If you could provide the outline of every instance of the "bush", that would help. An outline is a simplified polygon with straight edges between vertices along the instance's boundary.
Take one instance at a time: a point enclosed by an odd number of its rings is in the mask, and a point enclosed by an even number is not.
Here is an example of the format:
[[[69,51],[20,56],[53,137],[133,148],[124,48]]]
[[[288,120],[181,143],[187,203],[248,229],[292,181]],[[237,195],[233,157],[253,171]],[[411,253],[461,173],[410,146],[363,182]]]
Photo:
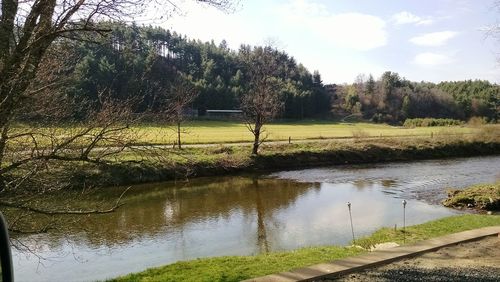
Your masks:
[[[362,129],[360,128],[356,128],[352,130],[352,137],[356,139],[361,138],[365,138],[370,137],[370,134]]]
[[[453,126],[460,125],[464,124],[464,122],[459,120],[451,119],[429,118],[414,118],[412,119],[406,119],[404,123],[404,127],[424,127],[445,126]]]
[[[375,123],[390,123],[394,121],[394,117],[392,115],[386,114],[377,113],[372,116],[371,121]]]
[[[221,145],[216,147],[211,150],[210,149],[211,153],[216,154],[233,154],[234,150],[233,147],[229,146],[225,146]]]
[[[488,123],[488,119],[485,117],[478,117],[474,116],[476,117],[471,117],[468,122],[468,125],[475,126],[483,125]]]

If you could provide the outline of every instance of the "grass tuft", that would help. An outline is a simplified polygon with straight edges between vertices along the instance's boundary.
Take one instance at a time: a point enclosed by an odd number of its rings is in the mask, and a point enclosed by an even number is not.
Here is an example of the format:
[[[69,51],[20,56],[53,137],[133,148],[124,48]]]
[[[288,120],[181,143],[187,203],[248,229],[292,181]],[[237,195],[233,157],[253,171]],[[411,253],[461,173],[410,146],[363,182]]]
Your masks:
[[[481,210],[500,210],[500,182],[493,184],[482,184],[471,186],[465,189],[461,190],[452,190],[452,189],[448,191],[448,198],[442,203],[448,207],[461,208],[465,208],[469,206]]]

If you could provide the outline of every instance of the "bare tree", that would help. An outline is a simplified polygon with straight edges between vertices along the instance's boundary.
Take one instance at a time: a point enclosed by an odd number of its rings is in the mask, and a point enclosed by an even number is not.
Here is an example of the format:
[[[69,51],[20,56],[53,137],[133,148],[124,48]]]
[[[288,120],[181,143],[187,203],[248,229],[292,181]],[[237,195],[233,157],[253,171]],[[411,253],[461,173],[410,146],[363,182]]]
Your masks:
[[[179,149],[182,149],[181,135],[183,132],[181,125],[185,121],[187,108],[194,100],[198,96],[198,92],[192,81],[192,78],[184,74],[177,72],[174,80],[169,85],[163,86],[161,81],[157,83],[153,86],[158,94],[154,100],[156,110],[153,109],[154,115],[158,118],[174,123],[176,127],[176,131],[177,139],[176,144]]]
[[[95,21],[105,19],[126,20],[147,10],[151,4],[162,4],[167,8],[177,8],[170,0],[161,1],[117,0],[113,1],[103,0],[33,0],[29,1],[3,0],[1,4],[0,45],[0,166],[4,161],[5,147],[9,136],[7,133],[14,118],[16,110],[22,106],[24,98],[37,94],[37,92],[27,92],[37,73],[44,57],[52,44],[61,38],[77,38],[83,34],[90,33],[104,33],[108,31],[95,26]],[[223,8],[230,4],[230,0],[196,0],[199,2]]]
[[[270,47],[256,47],[252,49],[250,47],[240,50],[244,58],[244,62],[246,70],[246,75],[249,81],[249,86],[246,92],[242,97],[241,106],[247,127],[254,137],[252,154],[257,155],[259,147],[266,139],[261,137],[264,131],[263,126],[275,117],[280,112],[283,107],[283,102],[281,96],[282,91],[286,84],[280,76],[280,71],[278,68],[278,62],[277,51]]]
[[[42,123],[30,126],[16,127],[10,131],[4,157],[5,163],[0,169],[0,176],[5,180],[4,189],[0,194],[0,205],[1,209],[8,208],[10,221],[9,230],[19,232],[32,232],[43,231],[54,226],[47,224],[40,227],[38,220],[34,220],[39,213],[47,217],[56,216],[64,213],[76,215],[112,212],[122,204],[119,200],[111,206],[104,202],[102,206],[88,207],[82,206],[76,207],[70,200],[47,205],[42,201],[43,195],[53,192],[58,192],[76,183],[73,179],[80,169],[95,169],[104,167],[125,150],[133,150],[132,144],[136,139],[134,133],[130,128],[136,117],[131,110],[131,103],[114,101],[103,96],[101,106],[97,109],[88,112],[91,118],[77,124],[73,123],[65,129],[51,123]],[[82,189],[88,191],[94,188],[83,185]],[[54,117],[63,116],[62,113],[56,113]]]
[[[63,48],[65,40],[87,40],[92,35],[105,35],[109,30],[99,27],[98,22],[102,20],[130,20],[146,11],[153,5],[161,5],[165,10],[178,9],[174,1],[168,0],[36,0],[19,1],[15,0],[1,0],[0,27],[0,206],[21,210],[29,213],[58,214],[62,212],[80,214],[113,211],[120,203],[108,209],[81,210],[73,212],[67,208],[61,210],[51,207],[42,209],[33,207],[33,199],[40,193],[64,187],[64,183],[58,179],[49,183],[39,183],[42,179],[35,176],[48,172],[61,176],[57,170],[62,163],[66,164],[97,163],[105,163],[111,157],[131,147],[134,137],[130,130],[130,125],[136,120],[131,110],[132,101],[119,102],[111,99],[107,89],[101,89],[99,107],[89,109],[90,116],[83,123],[63,129],[56,126],[58,122],[68,122],[68,113],[74,104],[62,95],[53,90],[64,81],[61,74],[71,70],[71,58],[70,51],[65,65],[57,65],[51,57],[64,55],[68,50]],[[48,119],[52,122],[37,126],[30,125],[22,127],[14,126],[27,112]],[[232,1],[228,0],[192,0],[223,9],[229,7]],[[36,191],[25,191],[25,187],[34,187]]]
[[[172,110],[171,120],[176,124],[177,132],[177,144],[179,149],[182,149],[181,144],[181,124],[185,119],[186,115],[185,111],[187,106],[195,99],[198,94],[197,90],[195,88],[190,81],[183,77],[179,76],[171,87],[170,95],[170,99],[169,99]]]

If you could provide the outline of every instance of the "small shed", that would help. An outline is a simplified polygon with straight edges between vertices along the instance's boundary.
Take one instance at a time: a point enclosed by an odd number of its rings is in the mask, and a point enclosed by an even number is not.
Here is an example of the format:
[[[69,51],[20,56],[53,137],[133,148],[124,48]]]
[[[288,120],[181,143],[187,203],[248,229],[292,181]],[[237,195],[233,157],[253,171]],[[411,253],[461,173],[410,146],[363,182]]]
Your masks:
[[[230,118],[241,117],[243,113],[242,110],[206,110],[206,113],[207,117],[227,118]]]

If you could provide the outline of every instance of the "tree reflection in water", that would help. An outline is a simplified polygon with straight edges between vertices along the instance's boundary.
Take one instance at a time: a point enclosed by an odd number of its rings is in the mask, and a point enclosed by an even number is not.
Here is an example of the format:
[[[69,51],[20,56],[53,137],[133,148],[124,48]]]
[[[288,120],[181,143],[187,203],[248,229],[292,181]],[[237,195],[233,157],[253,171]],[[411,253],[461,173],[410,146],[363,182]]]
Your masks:
[[[232,216],[241,214],[249,224],[256,223],[256,246],[258,252],[270,252],[269,233],[266,227],[267,223],[272,222],[273,229],[279,230],[279,223],[273,220],[273,214],[291,205],[302,195],[316,186],[306,183],[265,178],[251,177],[221,177],[196,179],[188,182],[166,183],[134,186],[122,200],[127,204],[112,214],[95,215],[87,217],[76,224],[70,220],[58,230],[53,230],[46,234],[51,240],[43,240],[44,245],[48,243],[52,249],[56,247],[68,238],[76,244],[83,244],[98,248],[104,246],[110,248],[140,240],[144,238],[162,240],[168,240],[176,237],[180,244],[186,244],[184,235],[185,229],[190,229],[193,224],[201,222],[208,223],[222,220],[230,221]],[[101,201],[112,198],[120,188],[110,188],[98,195],[94,195],[80,201]],[[31,248],[36,250],[37,240],[30,240]],[[64,194],[64,198],[76,196]],[[253,232],[251,226],[247,232]],[[18,239],[23,240],[21,235]]]

